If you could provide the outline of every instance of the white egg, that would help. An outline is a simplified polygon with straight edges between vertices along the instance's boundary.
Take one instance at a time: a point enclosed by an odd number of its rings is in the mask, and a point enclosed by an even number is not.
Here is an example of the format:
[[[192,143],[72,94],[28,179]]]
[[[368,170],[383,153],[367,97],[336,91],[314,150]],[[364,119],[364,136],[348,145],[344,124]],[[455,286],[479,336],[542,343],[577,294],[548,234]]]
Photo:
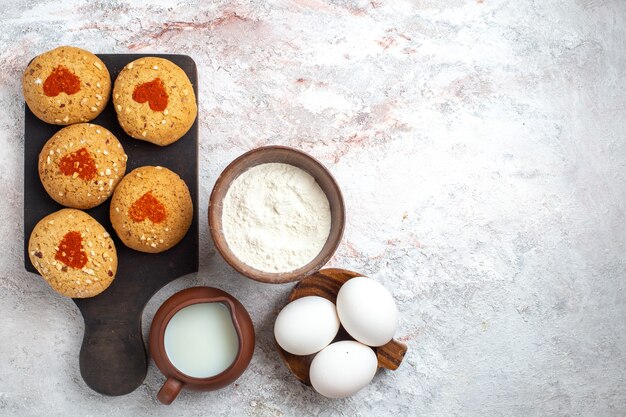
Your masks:
[[[341,288],[337,297],[337,312],[342,325],[351,336],[358,341],[369,346],[382,346],[393,338],[397,325],[397,308],[394,300],[390,293],[379,283],[371,278],[359,277],[348,280]]]
[[[310,383],[317,392],[329,398],[341,398],[354,395],[368,384],[373,378],[377,369],[377,356],[371,348],[355,341],[340,341],[329,345],[315,356],[310,367]]]
[[[274,334],[277,342],[286,351],[296,355],[308,355],[318,352],[332,342],[338,331],[340,325],[335,306],[332,302],[324,298],[316,296],[308,296],[295,300],[284,307],[277,317],[274,328]]]

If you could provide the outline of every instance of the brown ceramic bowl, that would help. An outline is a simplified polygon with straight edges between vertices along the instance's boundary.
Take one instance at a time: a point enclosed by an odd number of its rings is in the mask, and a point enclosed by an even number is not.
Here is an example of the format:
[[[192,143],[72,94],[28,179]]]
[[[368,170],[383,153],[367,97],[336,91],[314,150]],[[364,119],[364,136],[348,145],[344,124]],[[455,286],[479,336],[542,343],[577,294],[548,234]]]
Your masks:
[[[205,287],[193,287],[178,292],[165,301],[158,310],[152,322],[149,337],[149,345],[150,353],[157,366],[167,379],[156,397],[164,404],[170,404],[177,396],[183,388],[198,391],[210,391],[222,388],[232,383],[245,371],[251,360],[255,344],[255,336],[253,324],[247,311],[243,305],[231,295],[217,288]],[[170,320],[177,312],[186,307],[194,304],[222,302],[229,310],[239,342],[239,350],[232,365],[221,373],[207,378],[199,378],[191,377],[179,371],[170,361],[165,351],[164,338],[166,328]]]
[[[208,214],[209,227],[215,246],[227,263],[240,273],[252,279],[266,283],[284,283],[299,280],[316,272],[325,265],[334,253],[340,243],[345,223],[345,211],[343,197],[338,185],[329,171],[319,162],[309,155],[299,150],[281,146],[268,146],[252,150],[240,156],[228,165],[217,180],[210,197]],[[295,166],[309,173],[317,182],[328,198],[331,214],[331,224],[329,236],[321,251],[312,261],[300,268],[291,272],[279,273],[266,272],[250,267],[239,260],[229,248],[222,230],[222,203],[230,185],[237,177],[250,168],[265,163],[283,163]]]

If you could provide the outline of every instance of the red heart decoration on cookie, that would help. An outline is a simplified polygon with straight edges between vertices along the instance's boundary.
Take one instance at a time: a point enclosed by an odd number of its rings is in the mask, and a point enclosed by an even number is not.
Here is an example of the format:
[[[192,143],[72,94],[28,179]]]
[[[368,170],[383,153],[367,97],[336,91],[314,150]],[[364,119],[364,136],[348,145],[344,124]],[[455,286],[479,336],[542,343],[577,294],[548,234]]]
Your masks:
[[[96,177],[97,173],[97,169],[95,161],[87,149],[83,147],[83,148],[65,155],[61,159],[59,169],[64,175],[71,176],[75,174],[83,180],[90,180]]]
[[[58,249],[55,258],[57,260],[72,268],[79,269],[83,268],[87,262],[87,254],[82,249],[82,238],[80,233],[76,231],[71,231],[66,233],[58,245]]]
[[[153,80],[136,86],[133,92],[132,99],[139,103],[143,103],[148,102],[150,108],[154,111],[163,111],[166,109],[168,102],[168,95],[165,90],[165,86],[160,78],[155,78]]]
[[[141,222],[147,218],[152,222],[157,224],[163,222],[166,218],[166,210],[164,206],[150,191],[146,193],[132,204],[129,210],[129,216],[136,222]]]
[[[46,79],[43,84],[43,90],[45,95],[51,97],[57,97],[62,91],[69,95],[77,93],[80,89],[80,78],[77,76],[67,68],[59,64]]]

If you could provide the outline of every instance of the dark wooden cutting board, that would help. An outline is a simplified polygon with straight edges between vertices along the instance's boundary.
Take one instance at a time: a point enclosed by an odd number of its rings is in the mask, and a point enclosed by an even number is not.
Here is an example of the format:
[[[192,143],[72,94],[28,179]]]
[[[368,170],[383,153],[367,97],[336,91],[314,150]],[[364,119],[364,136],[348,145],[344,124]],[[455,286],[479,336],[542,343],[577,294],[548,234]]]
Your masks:
[[[108,129],[119,139],[128,156],[127,172],[144,165],[159,165],[170,169],[180,175],[189,188],[194,207],[194,216],[190,230],[179,244],[168,251],[158,254],[146,254],[129,249],[117,238],[109,219],[109,200],[87,212],[104,226],[114,239],[119,261],[116,278],[108,289],[96,297],[85,299],[73,299],[84,317],[85,331],[79,359],[82,377],[91,388],[100,393],[108,395],[122,395],[132,392],[142,383],[146,375],[148,361],[141,329],[141,318],[144,307],[150,298],[161,288],[175,279],[198,270],[198,124],[197,120],[183,138],[168,147],[160,147],[144,141],[136,140],[126,135],[119,125],[111,100],[101,115],[92,122]],[[33,228],[40,219],[63,207],[50,198],[41,184],[38,174],[38,156],[46,141],[62,127],[48,124],[40,120],[25,105],[24,156],[24,254],[26,270],[37,273],[30,261],[27,250],[28,240]],[[127,63],[144,56],[157,56],[171,60],[185,71],[192,83],[197,98],[197,71],[195,62],[187,55],[102,54],[98,55],[107,66],[113,81]]]

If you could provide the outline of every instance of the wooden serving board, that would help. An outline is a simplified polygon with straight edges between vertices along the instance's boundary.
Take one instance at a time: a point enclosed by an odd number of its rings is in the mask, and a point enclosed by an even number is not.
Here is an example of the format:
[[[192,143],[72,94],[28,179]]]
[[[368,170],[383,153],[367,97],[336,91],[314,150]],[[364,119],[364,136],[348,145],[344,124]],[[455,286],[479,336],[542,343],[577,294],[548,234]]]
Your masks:
[[[84,299],[73,299],[84,317],[85,331],[79,359],[81,375],[89,387],[100,393],[113,396],[130,393],[142,383],[146,375],[148,361],[141,329],[141,318],[144,307],[150,298],[161,288],[175,279],[198,270],[199,247],[198,240],[198,124],[197,120],[183,138],[171,145],[162,147],[130,137],[120,128],[111,99],[104,111],[92,123],[104,126],[118,138],[128,156],[127,172],[144,165],[155,165],[166,167],[177,173],[187,183],[194,206],[193,222],[187,234],[179,244],[167,251],[159,254],[142,253],[128,248],[117,238],[109,219],[109,200],[87,212],[104,226],[114,239],[118,257],[118,268],[116,278],[108,289],[96,297]],[[37,273],[30,261],[27,250],[29,236],[37,222],[45,216],[63,207],[50,198],[41,184],[38,174],[38,156],[46,141],[62,127],[48,124],[40,120],[25,105],[24,186],[24,256],[26,270]],[[197,71],[195,63],[190,56],[180,55],[104,54],[98,55],[106,65],[113,81],[126,64],[141,57],[156,56],[171,60],[185,71],[192,83],[197,98]]]
[[[294,287],[289,296],[288,302],[307,296],[317,296],[326,298],[335,304],[340,287],[348,280],[363,275],[358,273],[342,269],[329,268],[323,269],[312,275],[304,278]],[[392,338],[392,340],[383,346],[371,348],[377,353],[378,367],[395,371],[400,365],[407,351],[407,345]],[[310,385],[309,372],[310,365],[315,355],[300,356],[289,353],[283,349],[275,342],[276,347],[280,356],[287,367],[304,385]],[[341,325],[339,331],[333,342],[353,339]]]

